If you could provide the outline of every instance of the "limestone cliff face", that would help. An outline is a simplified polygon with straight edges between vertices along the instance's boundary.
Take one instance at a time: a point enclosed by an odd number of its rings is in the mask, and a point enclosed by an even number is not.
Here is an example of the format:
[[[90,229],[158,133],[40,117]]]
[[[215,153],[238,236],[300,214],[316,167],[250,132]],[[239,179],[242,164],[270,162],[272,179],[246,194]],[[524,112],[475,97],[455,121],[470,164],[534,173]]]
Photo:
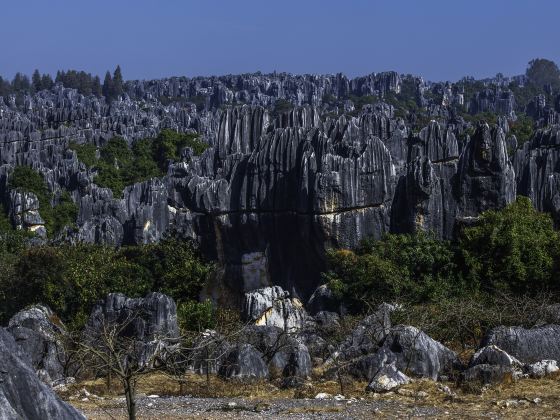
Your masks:
[[[279,284],[294,297],[307,298],[319,283],[327,247],[354,247],[365,237],[379,237],[388,232],[430,231],[442,238],[451,238],[458,224],[473,220],[484,210],[506,206],[519,194],[528,195],[539,209],[552,212],[560,222],[560,144],[557,126],[545,127],[517,151],[515,138],[507,135],[508,123],[504,116],[494,128],[482,122],[466,135],[467,122],[454,116],[450,105],[460,102],[461,92],[456,86],[442,86],[443,103],[429,102],[425,90],[439,91],[418,79],[412,80],[419,102],[436,119],[417,131],[387,103],[366,104],[359,113],[350,99],[345,99],[344,110],[329,105],[328,99],[372,95],[379,98],[401,92],[403,79],[395,73],[380,73],[350,80],[343,76],[241,75],[216,78],[183,78],[126,82],[126,94],[113,103],[57,85],[51,90],[25,96],[18,106],[15,96],[0,99],[0,194],[15,226],[44,233],[40,211],[41,205],[32,194],[10,190],[8,181],[14,165],[29,165],[42,173],[55,197],[67,189],[79,208],[75,231],[67,230],[59,239],[116,245],[151,243],[172,230],[199,243],[205,254],[220,261],[225,285],[239,293]],[[114,198],[111,191],[95,185],[95,171],[87,168],[68,147],[70,141],[100,145],[117,134],[130,142],[155,135],[163,128],[198,133],[211,147],[198,157],[185,150],[181,161],[170,164],[165,176],[125,187],[122,198]],[[472,100],[477,110],[494,110],[510,118],[515,104],[509,91],[480,93]],[[275,104],[280,98],[297,106],[290,111],[276,111]],[[166,106],[158,99],[162,97],[172,98]]]

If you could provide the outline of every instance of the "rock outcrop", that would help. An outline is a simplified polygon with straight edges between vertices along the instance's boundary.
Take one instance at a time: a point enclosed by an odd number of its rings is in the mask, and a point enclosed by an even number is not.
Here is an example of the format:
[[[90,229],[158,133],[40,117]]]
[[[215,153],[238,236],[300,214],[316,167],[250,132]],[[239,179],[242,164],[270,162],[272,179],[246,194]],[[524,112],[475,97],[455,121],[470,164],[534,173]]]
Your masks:
[[[503,326],[497,327],[489,331],[483,339],[481,345],[484,346],[494,345],[498,347],[523,363],[535,363],[547,359],[560,360],[560,325],[545,325],[528,329],[521,327],[509,327]]]
[[[277,284],[296,298],[306,302],[321,283],[320,272],[326,268],[325,250],[330,247],[354,247],[365,237],[378,238],[388,232],[432,231],[440,238],[452,238],[458,224],[474,222],[482,210],[503,208],[519,194],[528,195],[538,209],[551,212],[560,224],[560,185],[558,129],[549,103],[536,108],[540,132],[518,148],[510,135],[507,140],[508,121],[515,121],[516,100],[507,83],[522,83],[522,78],[490,80],[465,103],[471,113],[491,111],[500,115],[497,126],[474,125],[458,116],[456,107],[464,104],[463,84],[427,83],[420,78],[388,72],[349,79],[343,75],[252,74],[126,82],[124,94],[110,103],[94,95],[84,96],[57,83],[52,89],[22,96],[10,95],[0,100],[0,196],[14,226],[46,235],[40,207],[55,204],[65,190],[80,209],[75,228],[64,231],[57,240],[117,245],[157,242],[170,230],[198,242],[206,257],[218,260],[223,270],[220,299],[241,304],[244,293]],[[121,199],[95,184],[96,171],[83,165],[68,143],[102,145],[114,136],[121,136],[131,144],[138,139],[156,136],[163,128],[196,134],[211,147],[199,156],[184,149],[178,162],[169,162],[165,176],[126,186]],[[30,191],[13,191],[8,180],[15,165],[28,165],[41,173],[53,195],[53,203],[39,203]],[[405,83],[406,93],[433,120],[420,127],[415,114],[399,115],[394,106],[383,102],[387,95],[399,93]],[[381,100],[376,103],[357,104],[373,95]],[[293,108],[282,108],[287,101]]]
[[[278,327],[286,331],[292,331],[300,329],[303,325],[306,315],[305,311],[302,304],[298,299],[289,297],[289,293],[285,291],[279,286],[274,286],[255,290],[246,294],[243,306],[242,313],[243,318],[247,321],[251,321],[256,325]]]
[[[234,347],[225,357],[220,367],[219,371],[219,375],[229,379],[246,380],[255,380],[268,378],[269,373],[268,368],[263,359],[262,354],[249,344],[241,344]]]
[[[64,347],[61,341],[66,331],[64,326],[61,321],[57,318],[49,308],[38,305],[21,311],[17,313],[10,319],[7,330],[13,335],[17,344],[23,353],[29,357],[31,364],[43,381],[50,385],[55,381],[63,379],[65,375],[64,366],[64,361],[66,360]]]
[[[29,358],[16,343],[12,335],[4,329],[0,327],[0,419],[5,420],[21,419],[38,420],[65,420],[86,419],[83,415],[71,406],[60,400],[51,388],[39,379],[32,366]]]
[[[174,340],[179,337],[176,307],[175,302],[169,297],[160,293],[150,293],[144,298],[128,298],[124,295],[119,293],[110,293],[104,300],[97,303],[94,307],[84,329],[85,339],[94,344],[102,337],[104,328],[113,327],[119,329],[121,337],[135,340],[136,355],[132,355],[140,367],[152,365],[157,357],[164,357],[167,347],[172,345]]]

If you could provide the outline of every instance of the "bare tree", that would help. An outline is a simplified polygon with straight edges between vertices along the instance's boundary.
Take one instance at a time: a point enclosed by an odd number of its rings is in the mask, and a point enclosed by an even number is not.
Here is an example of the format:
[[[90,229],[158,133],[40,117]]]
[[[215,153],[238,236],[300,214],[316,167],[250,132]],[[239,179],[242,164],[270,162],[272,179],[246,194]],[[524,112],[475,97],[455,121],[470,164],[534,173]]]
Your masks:
[[[136,420],[136,388],[138,380],[142,375],[161,369],[164,365],[168,347],[173,345],[174,339],[159,337],[147,343],[134,333],[134,325],[142,315],[137,311],[128,313],[117,320],[111,321],[103,317],[99,319],[95,328],[87,327],[81,336],[75,340],[76,353],[81,365],[96,375],[116,376],[123,387],[126,400],[128,416],[130,420]]]

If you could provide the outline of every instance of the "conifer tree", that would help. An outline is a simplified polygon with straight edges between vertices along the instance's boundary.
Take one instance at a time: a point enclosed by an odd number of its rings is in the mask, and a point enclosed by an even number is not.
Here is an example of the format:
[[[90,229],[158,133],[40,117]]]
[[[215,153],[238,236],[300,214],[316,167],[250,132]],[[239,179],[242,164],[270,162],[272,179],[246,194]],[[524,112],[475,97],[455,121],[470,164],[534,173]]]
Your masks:
[[[41,76],[38,69],[35,69],[32,75],[32,86],[35,92],[38,92],[43,89]]]
[[[114,88],[113,85],[113,81],[111,75],[109,71],[107,71],[105,76],[103,85],[102,90],[103,95],[109,102],[113,97]]]
[[[115,98],[123,94],[123,80],[120,65],[117,65],[113,75],[113,97]]]

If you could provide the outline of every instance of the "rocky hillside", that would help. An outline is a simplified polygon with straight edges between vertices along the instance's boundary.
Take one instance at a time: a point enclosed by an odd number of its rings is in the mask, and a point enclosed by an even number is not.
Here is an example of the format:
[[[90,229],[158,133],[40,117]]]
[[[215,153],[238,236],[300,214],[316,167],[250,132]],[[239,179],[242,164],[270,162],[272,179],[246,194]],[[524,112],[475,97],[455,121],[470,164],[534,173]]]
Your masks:
[[[553,86],[537,86],[525,76],[477,81],[468,78],[455,83],[431,83],[417,77],[388,72],[350,79],[343,75],[253,74],[124,82],[124,93],[111,102],[101,96],[83,95],[58,83],[49,89],[31,93],[13,93],[0,98],[0,197],[11,226],[35,232],[37,240],[84,242],[116,245],[151,243],[171,232],[196,240],[207,257],[220,261],[225,285],[240,293],[275,284],[302,298],[308,298],[319,282],[327,247],[355,247],[361,239],[390,232],[432,231],[440,238],[451,238],[459,225],[472,222],[484,210],[504,207],[519,195],[529,196],[539,210],[549,212],[560,221],[560,128],[557,124],[560,99]],[[121,197],[112,189],[99,186],[99,168],[94,164],[111,138],[120,136],[131,146],[164,130],[194,134],[210,146],[202,153],[183,148],[175,159],[164,161],[161,175],[125,187]],[[29,166],[42,175],[48,190],[43,196],[12,182],[15,166]],[[77,207],[71,225],[53,232],[45,215],[50,208],[73,203]],[[82,145],[93,145],[93,164],[77,158]]]

